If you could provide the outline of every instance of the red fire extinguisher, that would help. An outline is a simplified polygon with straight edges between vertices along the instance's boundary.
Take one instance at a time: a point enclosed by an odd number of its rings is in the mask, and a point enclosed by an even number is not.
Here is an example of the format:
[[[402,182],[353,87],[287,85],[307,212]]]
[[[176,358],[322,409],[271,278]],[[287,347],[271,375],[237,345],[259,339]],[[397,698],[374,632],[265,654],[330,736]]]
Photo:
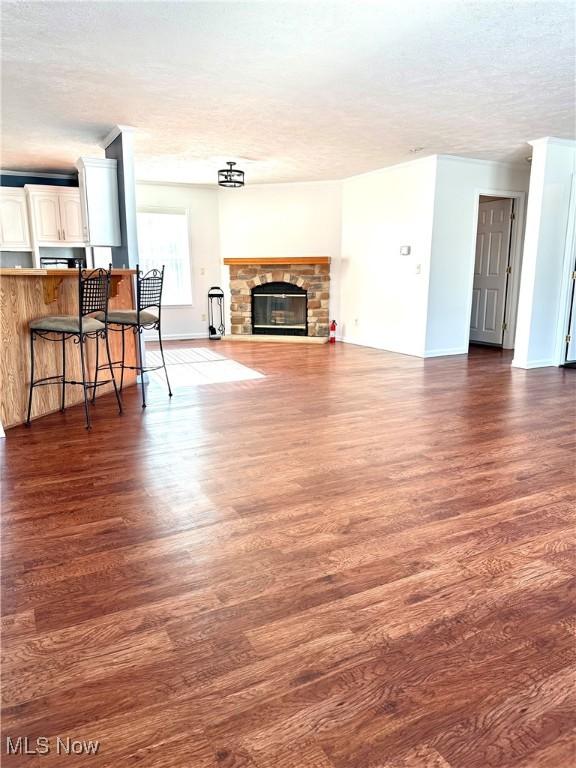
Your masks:
[[[334,344],[336,341],[336,329],[337,325],[335,320],[332,320],[329,327],[329,343]]]

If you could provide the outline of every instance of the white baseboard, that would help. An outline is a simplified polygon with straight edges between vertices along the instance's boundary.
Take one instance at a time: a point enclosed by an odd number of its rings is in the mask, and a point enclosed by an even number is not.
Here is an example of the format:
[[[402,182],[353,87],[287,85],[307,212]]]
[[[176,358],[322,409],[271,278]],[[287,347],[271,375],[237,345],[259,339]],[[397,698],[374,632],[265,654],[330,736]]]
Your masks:
[[[414,351],[410,352],[402,350],[387,348],[377,344],[363,339],[351,338],[345,335],[337,335],[337,340],[346,343],[378,349],[394,353],[420,358],[429,358],[445,356],[451,356],[468,354],[468,346],[462,347],[430,350],[423,353]]]
[[[441,349],[431,350],[425,352],[424,357],[427,358],[446,356],[463,355],[468,354],[468,348],[466,345],[465,347],[461,347]]]
[[[518,361],[514,358],[511,363],[512,367],[528,370],[531,369],[547,367],[558,367],[557,363],[553,360],[549,359],[522,362]]]
[[[387,348],[373,341],[349,337],[344,335],[337,335],[336,340],[348,344],[377,349],[383,351],[412,357],[423,358],[423,354],[416,352],[410,352],[402,350]]]

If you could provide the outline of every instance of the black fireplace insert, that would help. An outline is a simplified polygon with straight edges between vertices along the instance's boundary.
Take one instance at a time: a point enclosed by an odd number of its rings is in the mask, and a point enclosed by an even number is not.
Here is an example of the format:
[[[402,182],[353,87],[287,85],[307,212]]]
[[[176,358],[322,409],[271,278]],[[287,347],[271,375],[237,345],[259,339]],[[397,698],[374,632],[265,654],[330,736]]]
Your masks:
[[[281,282],[271,282],[257,286],[252,289],[252,334],[292,335],[303,336],[308,335],[307,320],[307,291],[291,283]]]

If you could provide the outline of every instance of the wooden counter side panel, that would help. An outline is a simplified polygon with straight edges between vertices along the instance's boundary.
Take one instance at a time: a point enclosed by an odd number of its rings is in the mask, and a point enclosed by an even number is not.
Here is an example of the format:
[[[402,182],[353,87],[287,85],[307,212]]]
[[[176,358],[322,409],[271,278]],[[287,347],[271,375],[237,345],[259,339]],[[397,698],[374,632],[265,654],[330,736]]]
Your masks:
[[[0,418],[5,428],[22,423],[26,417],[28,390],[30,378],[30,357],[29,322],[36,318],[51,315],[76,315],[78,311],[78,285],[76,279],[64,278],[59,286],[56,301],[45,303],[44,277],[35,279],[28,276],[3,276],[0,281]],[[61,370],[62,344],[38,338],[35,343],[36,378],[59,374]],[[56,384],[35,388],[32,413],[33,419],[60,409],[60,386]],[[110,308],[129,308],[133,306],[132,280],[128,276],[118,282],[117,295],[110,300]],[[79,347],[70,339],[66,342],[67,356],[67,379],[81,380]],[[126,333],[126,362],[134,366],[136,358],[135,340],[131,331]],[[82,387],[69,385],[66,389],[67,406],[83,401]],[[86,345],[90,374],[93,378],[96,343],[94,339],[89,339]],[[121,352],[120,334],[110,333],[113,360],[119,360]],[[124,386],[134,383],[136,374],[132,371],[125,371]],[[106,360],[104,342],[100,341],[100,361]],[[112,384],[99,388],[98,395],[102,395],[112,389]]]

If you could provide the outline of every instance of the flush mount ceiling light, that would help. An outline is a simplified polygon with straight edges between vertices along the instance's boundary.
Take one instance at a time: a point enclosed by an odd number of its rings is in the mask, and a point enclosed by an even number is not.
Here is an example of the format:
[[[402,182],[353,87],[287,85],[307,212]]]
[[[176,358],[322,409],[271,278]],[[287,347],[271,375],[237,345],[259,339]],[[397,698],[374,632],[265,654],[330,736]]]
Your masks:
[[[218,170],[218,182],[219,186],[231,188],[236,188],[244,186],[244,172],[238,169],[234,169],[236,163],[228,160],[227,164],[230,168]]]

